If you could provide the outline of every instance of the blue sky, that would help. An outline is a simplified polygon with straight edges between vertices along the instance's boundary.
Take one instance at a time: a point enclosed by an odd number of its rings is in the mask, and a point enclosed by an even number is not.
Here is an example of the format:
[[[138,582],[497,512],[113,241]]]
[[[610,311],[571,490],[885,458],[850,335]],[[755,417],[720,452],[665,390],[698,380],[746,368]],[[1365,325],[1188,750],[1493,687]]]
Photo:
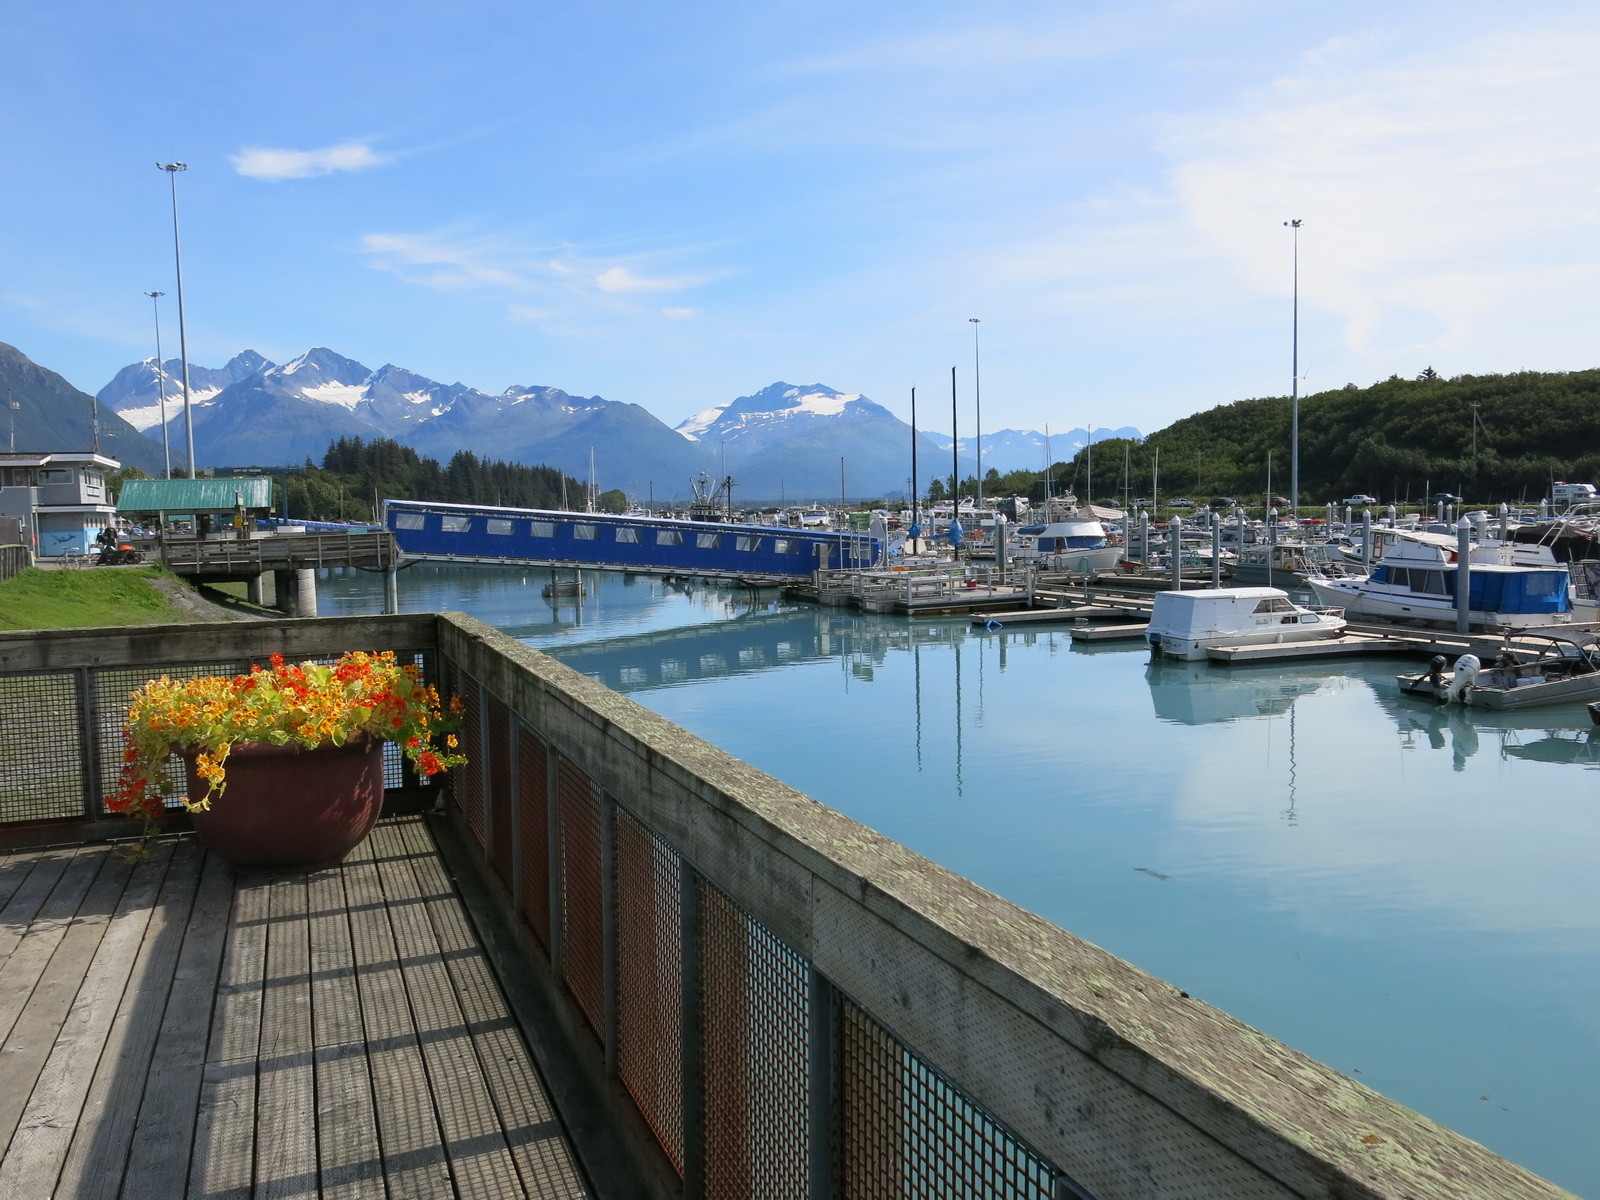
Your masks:
[[[1218,402],[1289,391],[1290,217],[1301,217],[1301,387],[1310,391],[1436,368],[1444,374],[1594,367],[1600,324],[1600,11],[1595,5],[1207,0],[1167,3],[586,3],[279,3],[271,6],[26,0],[8,12],[8,69],[0,78],[0,121],[8,166],[0,226],[0,337],[90,392],[154,347],[148,290],[163,290],[165,349],[177,351],[167,184],[155,161],[186,160],[179,182],[191,360],[210,366],[249,346],[281,362],[315,344],[492,391],[537,383],[644,405],[669,423],[779,379],[861,391],[905,414],[907,389],[943,400],[952,363],[970,383],[973,315],[981,318],[985,428],[1134,424],[1147,431]]]

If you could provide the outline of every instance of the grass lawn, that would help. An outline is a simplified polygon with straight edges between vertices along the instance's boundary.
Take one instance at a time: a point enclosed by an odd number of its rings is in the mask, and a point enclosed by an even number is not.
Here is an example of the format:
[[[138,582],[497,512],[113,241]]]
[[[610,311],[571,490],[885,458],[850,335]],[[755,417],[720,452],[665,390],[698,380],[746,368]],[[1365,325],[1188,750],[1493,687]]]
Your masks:
[[[0,585],[0,629],[6,630],[177,623],[193,620],[189,614],[169,602],[156,586],[157,579],[172,578],[159,566],[119,568],[91,568],[46,571],[30,567]]]

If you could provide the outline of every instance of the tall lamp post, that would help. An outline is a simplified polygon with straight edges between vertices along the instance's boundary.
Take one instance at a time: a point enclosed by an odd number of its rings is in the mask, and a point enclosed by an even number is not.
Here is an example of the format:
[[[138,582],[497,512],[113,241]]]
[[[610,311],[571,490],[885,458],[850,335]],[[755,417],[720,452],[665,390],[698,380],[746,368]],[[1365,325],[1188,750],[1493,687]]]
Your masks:
[[[979,366],[979,318],[968,318],[974,329],[974,359],[976,450],[976,510],[981,511],[983,507],[983,479],[981,433],[981,376]]]
[[[170,184],[174,234],[175,269],[177,289],[183,405],[184,410],[188,473],[190,479],[196,478],[196,469],[188,361],[186,345],[186,331],[177,199],[176,194],[176,174],[187,170],[187,164],[180,162],[158,163],[158,168],[168,173]]]
[[[162,428],[165,465],[165,478],[171,480],[170,438],[167,423],[167,415],[165,407],[164,372],[162,357],[158,299],[166,293],[159,291],[151,291],[144,293],[152,299],[153,312],[155,321],[156,361],[155,371],[158,388],[160,417]]]
[[[1301,218],[1284,222],[1285,227],[1291,228],[1293,237],[1292,335],[1292,413],[1291,436],[1291,513],[1296,512],[1300,501],[1299,478],[1298,318],[1298,234],[1302,224]]]

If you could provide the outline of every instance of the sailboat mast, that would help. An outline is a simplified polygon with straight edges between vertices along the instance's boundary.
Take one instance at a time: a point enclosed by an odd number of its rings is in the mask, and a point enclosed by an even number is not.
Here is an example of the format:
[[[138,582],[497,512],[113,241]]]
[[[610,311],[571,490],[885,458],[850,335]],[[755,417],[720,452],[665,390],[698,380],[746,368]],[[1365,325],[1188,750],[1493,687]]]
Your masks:
[[[918,490],[918,460],[916,404],[916,390],[914,385],[911,389],[911,509],[912,525],[919,524]]]
[[[952,434],[953,438],[952,445],[953,472],[952,479],[952,520],[958,515],[959,501],[959,445],[957,399],[956,366],[951,368]]]

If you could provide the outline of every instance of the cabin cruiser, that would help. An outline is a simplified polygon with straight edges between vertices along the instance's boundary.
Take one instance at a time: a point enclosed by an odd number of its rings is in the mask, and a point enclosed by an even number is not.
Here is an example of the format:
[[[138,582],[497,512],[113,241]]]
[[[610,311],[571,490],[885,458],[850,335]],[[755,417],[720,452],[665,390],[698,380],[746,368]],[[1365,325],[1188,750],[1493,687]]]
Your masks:
[[[1341,606],[1350,615],[1414,621],[1454,622],[1456,577],[1459,566],[1456,539],[1440,533],[1400,533],[1369,576],[1344,579],[1308,578],[1307,584],[1322,603]],[[1570,623],[1575,620],[1568,571],[1554,566],[1527,566],[1511,563],[1509,553],[1496,553],[1494,562],[1469,561],[1469,623],[1479,627],[1531,627]]]
[[[1112,542],[1103,521],[1117,519],[1122,513],[1090,505],[1066,507],[1054,502],[1046,506],[1042,522],[1022,527],[1016,531],[1021,543],[1013,554],[1019,563],[1038,565],[1041,569],[1088,576],[1100,570],[1113,570],[1124,560],[1125,548]]]
[[[1346,627],[1343,615],[1338,609],[1306,607],[1295,604],[1282,589],[1268,587],[1241,587],[1156,593],[1146,636],[1153,652],[1187,660],[1205,659],[1209,650],[1216,647],[1307,641],[1336,636]]]
[[[1281,542],[1243,547],[1225,568],[1228,574],[1242,585],[1305,588],[1311,575],[1326,578],[1350,578],[1353,573],[1346,558],[1333,547],[1326,544],[1315,545],[1297,542]]]
[[[1485,667],[1475,655],[1467,654],[1457,659],[1452,672],[1443,671],[1443,656],[1437,657],[1427,673],[1397,676],[1401,692],[1490,709],[1516,709],[1560,702],[1600,701],[1600,638],[1581,630],[1564,631],[1523,635],[1540,641],[1538,648],[1518,654],[1507,652]]]

